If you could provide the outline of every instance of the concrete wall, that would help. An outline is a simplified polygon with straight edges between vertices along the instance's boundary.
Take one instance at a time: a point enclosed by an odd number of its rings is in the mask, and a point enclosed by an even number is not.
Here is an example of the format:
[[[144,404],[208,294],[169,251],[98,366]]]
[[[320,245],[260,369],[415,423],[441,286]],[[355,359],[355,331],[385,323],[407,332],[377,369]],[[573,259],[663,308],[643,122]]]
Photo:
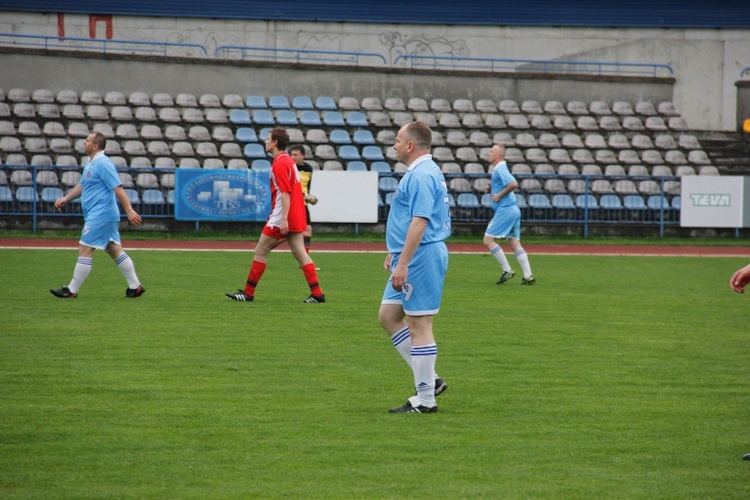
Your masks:
[[[676,82],[672,98],[691,128],[709,130],[736,130],[736,84],[741,68],[750,66],[750,30],[676,29],[539,28],[443,25],[236,21],[204,19],[149,18],[115,16],[112,22],[114,39],[195,43],[205,45],[211,54],[217,46],[226,44],[373,52],[384,55],[391,65],[400,54],[457,55],[476,57],[609,61],[668,64],[674,68]],[[15,33],[57,35],[61,26],[67,36],[90,37],[90,16],[45,14],[2,12],[0,16],[0,33]],[[338,86],[339,82],[324,82],[330,77],[314,73],[299,77],[322,89]],[[104,38],[104,23],[96,23],[94,29],[97,38]],[[455,85],[456,93],[463,87],[460,77],[446,77]],[[405,78],[405,92],[421,92]],[[20,74],[6,75],[3,69],[3,79],[22,78]],[[279,79],[280,94],[287,83]],[[134,75],[139,84],[148,85],[146,81]],[[358,95],[349,89],[341,88],[341,92]],[[373,81],[379,81],[376,73],[372,74]],[[575,96],[579,99],[588,100],[587,96]],[[218,76],[215,84],[222,85]],[[564,93],[564,88],[553,91]]]

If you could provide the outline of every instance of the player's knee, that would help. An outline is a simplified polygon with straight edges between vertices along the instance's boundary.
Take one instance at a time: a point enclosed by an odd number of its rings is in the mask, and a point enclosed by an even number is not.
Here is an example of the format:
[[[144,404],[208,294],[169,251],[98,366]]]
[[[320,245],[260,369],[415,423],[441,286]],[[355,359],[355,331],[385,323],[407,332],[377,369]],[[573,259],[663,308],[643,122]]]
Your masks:
[[[271,250],[271,248],[266,247],[258,244],[254,250],[255,255],[261,257],[267,257]]]

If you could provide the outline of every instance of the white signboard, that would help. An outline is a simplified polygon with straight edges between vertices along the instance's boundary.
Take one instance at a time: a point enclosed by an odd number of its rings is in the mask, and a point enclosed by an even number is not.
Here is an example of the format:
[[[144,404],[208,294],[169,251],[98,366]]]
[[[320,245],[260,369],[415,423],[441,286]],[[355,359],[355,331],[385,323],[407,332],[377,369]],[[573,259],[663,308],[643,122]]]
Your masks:
[[[309,205],[311,222],[360,223],[376,223],[378,219],[378,172],[321,171],[316,169],[312,176],[310,193],[318,197],[319,201],[316,205]]]
[[[680,226],[685,227],[722,228],[731,228],[750,227],[750,178],[734,176],[697,176],[681,176],[681,212]]]

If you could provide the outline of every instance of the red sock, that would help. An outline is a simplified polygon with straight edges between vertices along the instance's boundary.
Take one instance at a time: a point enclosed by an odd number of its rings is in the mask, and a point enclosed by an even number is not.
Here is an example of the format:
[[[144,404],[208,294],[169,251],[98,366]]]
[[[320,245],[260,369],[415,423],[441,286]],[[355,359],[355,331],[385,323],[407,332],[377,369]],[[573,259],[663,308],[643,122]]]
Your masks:
[[[312,296],[319,296],[323,295],[323,292],[319,285],[316,271],[315,264],[312,262],[302,267],[304,274],[310,288]]]
[[[244,290],[245,294],[249,296],[254,296],[255,289],[263,274],[266,268],[266,263],[259,262],[254,260],[252,264]]]

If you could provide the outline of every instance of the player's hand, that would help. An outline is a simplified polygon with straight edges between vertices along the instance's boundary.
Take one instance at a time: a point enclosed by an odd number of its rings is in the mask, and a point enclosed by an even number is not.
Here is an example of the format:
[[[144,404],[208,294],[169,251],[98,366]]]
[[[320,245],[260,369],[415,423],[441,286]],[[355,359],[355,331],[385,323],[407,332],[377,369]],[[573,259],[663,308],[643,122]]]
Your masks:
[[[58,211],[62,211],[63,206],[67,203],[66,202],[64,198],[60,198],[56,200],[54,205],[57,209]]]
[[[392,272],[391,283],[394,289],[398,291],[402,291],[407,281],[407,274],[408,270],[406,265],[403,265],[400,260]]]
[[[311,205],[316,205],[318,202],[319,201],[317,197],[313,195],[307,195],[306,198],[307,203]]]
[[[387,271],[391,271],[391,267],[393,258],[393,254],[388,254],[385,259],[384,265],[384,269]]]
[[[287,235],[289,230],[288,229],[288,221],[286,220],[282,220],[281,224],[279,227],[279,229],[282,235]]]
[[[142,217],[133,210],[130,210],[127,214],[128,219],[131,224],[135,226],[139,226],[142,222]]]
[[[739,293],[744,293],[746,285],[750,282],[750,265],[748,265],[734,273],[734,274],[730,280],[730,287],[735,291]]]

